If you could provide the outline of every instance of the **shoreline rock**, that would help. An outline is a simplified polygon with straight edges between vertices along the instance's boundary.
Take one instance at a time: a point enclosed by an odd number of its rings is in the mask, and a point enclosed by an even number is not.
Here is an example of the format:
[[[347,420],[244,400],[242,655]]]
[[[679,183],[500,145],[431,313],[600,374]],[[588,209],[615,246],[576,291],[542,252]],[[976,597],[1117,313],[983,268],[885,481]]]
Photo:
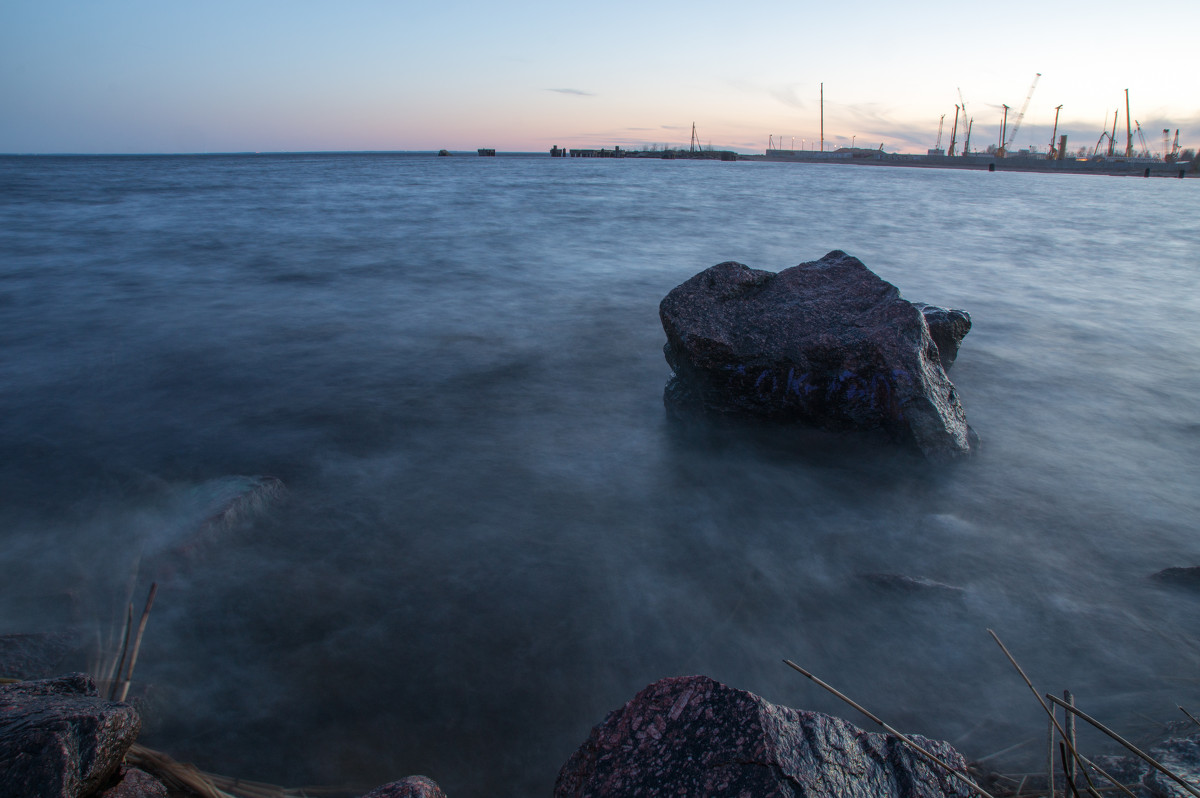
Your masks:
[[[799,798],[803,796],[837,796],[841,798],[966,798],[975,794],[965,784],[915,753],[894,736],[866,732],[840,718],[771,704],[751,692],[734,689],[702,675],[663,679],[649,686],[594,728],[588,738],[559,771],[553,798],[690,796],[743,795],[758,798]],[[968,763],[947,743],[914,736],[915,741],[965,773]]]
[[[856,258],[835,250],[821,259],[774,273],[730,261],[706,269],[672,290],[660,303],[660,318],[667,337],[664,353],[673,374],[664,391],[664,402],[675,412],[701,412],[796,422],[828,430],[882,430],[895,440],[916,445],[928,459],[943,460],[969,455],[977,441],[945,368],[955,361],[961,341],[971,326],[967,312],[911,303]]]

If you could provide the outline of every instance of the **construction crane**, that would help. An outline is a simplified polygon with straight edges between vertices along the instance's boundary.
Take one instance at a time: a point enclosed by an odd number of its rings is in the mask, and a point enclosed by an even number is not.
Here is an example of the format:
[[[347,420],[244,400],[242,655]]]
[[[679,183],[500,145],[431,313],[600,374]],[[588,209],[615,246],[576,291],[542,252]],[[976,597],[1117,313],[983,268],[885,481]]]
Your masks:
[[[962,150],[962,155],[965,156],[969,154],[969,144],[971,132],[973,125],[973,119],[968,121],[967,127],[967,131]]]
[[[935,145],[935,150],[940,150],[941,146],[941,142],[944,119],[945,114],[943,114],[939,120],[939,126],[937,138],[937,141]]]
[[[1001,158],[1005,156],[1006,152],[1005,145],[1005,138],[1007,126],[1007,113],[1010,107],[1005,104],[1002,105],[1003,111],[1003,116],[998,146],[995,154],[997,158]]]
[[[1114,118],[1112,131],[1109,135],[1108,157],[1112,157],[1114,154],[1115,138],[1116,128],[1119,110],[1114,111]]]
[[[1164,159],[1173,162],[1178,161],[1179,151],[1179,130],[1176,129],[1174,140],[1170,150],[1170,156]]]
[[[1029,89],[1027,96],[1021,109],[1015,120],[1011,135],[1003,145],[1006,150],[1010,148],[1018,133],[1022,121],[1041,75],[1038,71]]]
[[[959,116],[959,106],[955,105],[956,112],[949,146],[947,153],[948,156],[953,156],[956,144],[957,125]]]
[[[1134,120],[1136,130],[1142,149],[1142,156],[1146,158],[1152,157],[1145,140],[1140,124],[1137,120]]]
[[[1061,104],[1056,107],[1056,115],[1049,148],[1049,159],[1054,160],[1059,157],[1057,142],[1057,127],[1060,111],[1063,106]]]
[[[1169,155],[1169,139],[1170,129],[1163,129],[1163,160],[1168,161],[1172,160]]]

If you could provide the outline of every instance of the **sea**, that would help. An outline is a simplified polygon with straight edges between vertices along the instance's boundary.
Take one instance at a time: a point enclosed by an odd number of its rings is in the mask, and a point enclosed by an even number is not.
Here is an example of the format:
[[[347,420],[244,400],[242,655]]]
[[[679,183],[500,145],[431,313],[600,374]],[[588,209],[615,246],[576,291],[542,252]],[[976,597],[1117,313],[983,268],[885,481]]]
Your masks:
[[[1200,181],[786,163],[369,153],[0,158],[0,634],[72,634],[98,674],[157,584],[129,694],[145,714],[141,743],[218,774],[283,785],[374,786],[415,773],[432,777],[454,798],[550,796],[559,769],[596,724],[658,678],[701,673],[784,706],[835,713],[875,731],[875,724],[782,663],[791,658],[903,731],[944,740],[1005,773],[1044,769],[1047,719],[988,631],[995,631],[1041,693],[1071,691],[1082,710],[1138,740],[1200,708],[1200,591],[1154,579],[1159,570],[1200,566]],[[661,397],[669,375],[657,305],[676,284],[723,260],[777,272],[835,250],[854,255],[911,300],[967,310],[974,324],[950,373],[981,447],[972,459],[937,466],[872,438],[668,416]],[[1084,749],[1102,754],[1105,740],[1080,729]]]

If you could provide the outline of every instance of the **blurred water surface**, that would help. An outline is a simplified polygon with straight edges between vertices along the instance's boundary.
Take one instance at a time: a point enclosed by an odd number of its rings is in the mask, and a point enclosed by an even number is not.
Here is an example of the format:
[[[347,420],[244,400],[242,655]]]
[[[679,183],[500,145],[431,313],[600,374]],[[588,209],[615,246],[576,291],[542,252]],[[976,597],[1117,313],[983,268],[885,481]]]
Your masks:
[[[149,714],[143,741],[210,770],[279,783],[380,783],[416,772],[435,777],[453,797],[548,795],[558,768],[607,712],[661,676],[703,673],[784,704],[856,717],[779,662],[792,657],[898,725],[983,755],[1043,734],[1039,710],[984,631],[995,627],[1044,690],[1073,689],[1085,710],[1136,730],[1200,699],[1200,595],[1161,587],[1146,578],[1162,567],[1200,565],[1200,204],[1194,181],[751,163],[352,155],[0,158],[0,633],[70,628],[110,635],[132,577],[139,602],[153,573],[163,582],[137,669]],[[726,259],[776,271],[835,249],[856,255],[910,299],[968,309],[975,323],[951,374],[984,447],[975,461],[940,470],[856,439],[752,428],[679,427],[664,416],[659,299],[693,273]],[[287,498],[197,543],[196,495],[219,495],[237,474],[278,476]],[[963,587],[959,595],[908,595],[874,587],[861,576],[884,571]],[[156,555],[186,549],[185,565],[154,572]],[[1007,757],[1013,769],[1042,756],[1033,744]]]

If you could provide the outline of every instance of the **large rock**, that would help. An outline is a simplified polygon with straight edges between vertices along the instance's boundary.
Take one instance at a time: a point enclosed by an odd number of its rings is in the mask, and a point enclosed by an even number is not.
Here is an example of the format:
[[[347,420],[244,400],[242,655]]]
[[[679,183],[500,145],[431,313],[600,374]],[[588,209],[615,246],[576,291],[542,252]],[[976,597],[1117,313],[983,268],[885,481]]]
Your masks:
[[[133,707],[127,704],[102,700],[91,677],[84,674],[74,674],[60,678],[0,685],[0,796],[21,796],[25,798],[84,798],[110,785],[124,756],[140,730],[140,719]]]
[[[914,304],[903,299],[896,288],[870,271],[860,260],[835,250],[820,260],[772,273],[729,261],[711,267],[672,290],[660,303],[660,315],[667,338],[664,353],[674,373],[663,395],[668,407],[800,422],[829,430],[882,430],[897,439],[914,443],[930,458],[945,459],[970,454],[973,437],[954,387],[942,366],[952,362],[971,322],[965,312]]]
[[[561,769],[555,787],[555,798],[690,796],[746,796],[756,798],[799,798],[804,795],[837,798],[965,798],[974,794],[963,783],[908,748],[894,736],[866,732],[839,718],[770,704],[754,694],[728,687],[704,676],[666,678],[646,688],[597,727]],[[966,761],[947,743],[913,737],[921,745],[965,773]]]

